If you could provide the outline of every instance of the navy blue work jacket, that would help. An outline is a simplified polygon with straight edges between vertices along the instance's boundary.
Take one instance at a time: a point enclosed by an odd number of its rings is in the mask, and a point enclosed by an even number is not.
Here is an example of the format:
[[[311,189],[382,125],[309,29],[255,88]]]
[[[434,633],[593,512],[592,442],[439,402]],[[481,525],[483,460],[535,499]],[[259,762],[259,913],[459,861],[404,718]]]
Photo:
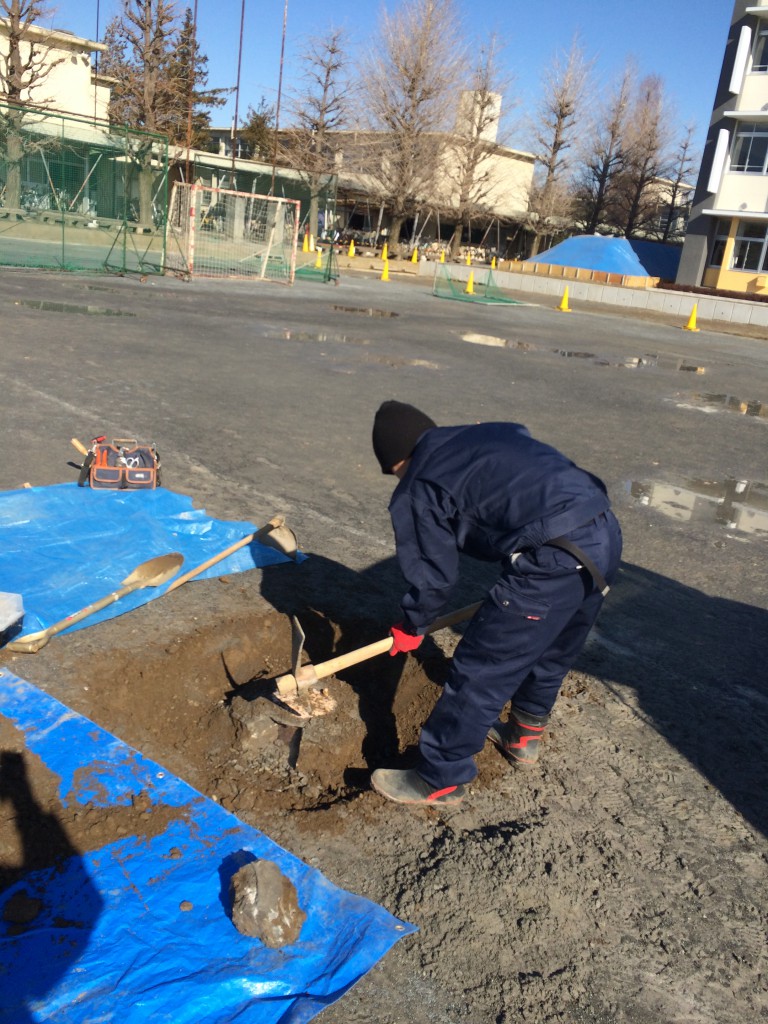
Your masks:
[[[503,422],[463,426],[431,428],[421,436],[412,455],[408,471],[394,491],[389,507],[395,536],[398,562],[410,588],[402,602],[405,627],[420,633],[443,611],[458,577],[459,552],[487,561],[499,561],[522,548],[538,547],[550,539],[567,534],[610,507],[605,486],[598,478],[583,470],[552,447],[534,439],[523,425]]]

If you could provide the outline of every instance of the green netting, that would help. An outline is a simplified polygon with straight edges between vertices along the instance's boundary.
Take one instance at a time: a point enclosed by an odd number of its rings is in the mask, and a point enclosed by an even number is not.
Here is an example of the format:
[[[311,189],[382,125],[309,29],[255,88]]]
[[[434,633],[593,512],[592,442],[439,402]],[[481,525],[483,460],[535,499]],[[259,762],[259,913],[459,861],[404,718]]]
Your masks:
[[[504,295],[496,283],[491,269],[483,269],[476,272],[471,270],[470,281],[465,280],[453,281],[450,275],[450,267],[446,264],[438,264],[435,275],[432,294],[436,297],[483,304],[525,304]]]
[[[326,254],[313,254],[310,261],[307,254],[302,254],[297,258],[296,277],[302,280],[318,280],[326,283],[332,280],[338,280],[340,276],[337,255],[333,245],[328,245]]]
[[[165,264],[167,208],[168,144],[166,137],[55,112],[4,104],[0,106],[0,265],[63,269],[72,271],[161,272]]]

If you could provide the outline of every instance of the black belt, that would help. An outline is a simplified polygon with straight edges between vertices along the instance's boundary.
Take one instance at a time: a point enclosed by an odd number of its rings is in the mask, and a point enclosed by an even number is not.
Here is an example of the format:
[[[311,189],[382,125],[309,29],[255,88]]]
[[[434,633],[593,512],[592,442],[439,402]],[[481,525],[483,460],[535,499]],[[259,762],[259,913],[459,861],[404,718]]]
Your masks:
[[[601,594],[605,597],[609,591],[610,587],[603,575],[591,559],[574,544],[565,537],[557,537],[546,541],[544,546],[550,546],[561,549],[573,555],[582,566],[588,571]]]

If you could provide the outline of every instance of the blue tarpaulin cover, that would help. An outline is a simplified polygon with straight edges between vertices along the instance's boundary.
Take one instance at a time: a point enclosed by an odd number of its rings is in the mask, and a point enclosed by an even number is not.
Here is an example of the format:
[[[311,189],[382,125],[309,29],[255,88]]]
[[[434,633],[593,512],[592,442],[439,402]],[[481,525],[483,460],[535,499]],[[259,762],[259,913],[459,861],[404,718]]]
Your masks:
[[[530,258],[526,262],[572,267],[626,276],[657,277],[667,280],[675,280],[681,252],[680,247],[654,242],[616,237],[595,235],[581,235],[569,238],[548,250]]]
[[[626,239],[595,235],[584,235],[569,238],[548,250],[526,260],[526,262],[575,267],[585,269],[628,276],[649,276],[636,254]]]
[[[185,558],[178,575],[196,567],[229,546],[256,531],[257,527],[248,521],[222,521],[211,518],[204,510],[194,508],[190,497],[162,488],[150,490],[94,490],[69,483],[0,492],[0,591],[22,595],[24,607],[23,633],[43,630],[118,589],[133,569],[155,556],[179,551]],[[225,575],[290,560],[279,551],[255,542],[247,545],[194,578],[198,579]],[[172,582],[136,590],[79,623],[67,628],[73,631],[119,615],[161,596]]]
[[[65,807],[119,808],[139,797],[169,812],[167,829],[154,837],[131,835],[84,854],[74,854],[52,868],[30,872],[0,895],[0,1021],[15,1024],[44,1021],[48,1024],[203,1024],[304,1024],[346,992],[402,937],[417,930],[367,900],[335,887],[323,876],[153,762],[18,676],[0,669],[0,715],[23,733],[25,748],[60,779],[59,796]],[[271,859],[296,886],[299,906],[308,914],[296,942],[275,950],[239,932],[229,916],[228,891],[230,877],[246,862],[256,859]],[[12,924],[7,903],[23,891],[29,900],[40,900],[39,913],[26,925]],[[52,841],[57,824],[49,821]]]

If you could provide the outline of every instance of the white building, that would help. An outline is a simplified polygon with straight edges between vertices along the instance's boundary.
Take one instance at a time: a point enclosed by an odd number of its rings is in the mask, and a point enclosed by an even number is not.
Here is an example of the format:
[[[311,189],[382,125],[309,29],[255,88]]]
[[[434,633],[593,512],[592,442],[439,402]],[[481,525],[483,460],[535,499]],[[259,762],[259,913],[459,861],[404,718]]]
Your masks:
[[[754,294],[768,295],[768,0],[736,0],[692,212],[677,276],[677,283]]]
[[[105,44],[76,36],[66,31],[45,28],[39,25],[28,25],[23,31],[22,58],[27,59],[31,45],[35,45],[42,54],[49,69],[45,75],[21,100],[23,105],[38,106],[91,119],[107,120],[110,95],[110,82],[98,76],[92,68],[91,54],[107,52]],[[4,59],[9,52],[8,19],[0,18],[0,53]]]

